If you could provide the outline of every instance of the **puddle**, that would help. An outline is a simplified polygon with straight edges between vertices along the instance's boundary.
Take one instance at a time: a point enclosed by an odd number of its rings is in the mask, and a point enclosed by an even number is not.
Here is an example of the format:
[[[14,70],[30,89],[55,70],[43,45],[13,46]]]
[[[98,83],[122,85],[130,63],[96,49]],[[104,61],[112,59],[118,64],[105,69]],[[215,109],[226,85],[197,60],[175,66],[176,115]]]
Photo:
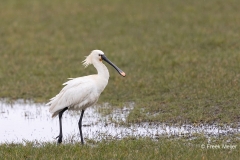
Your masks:
[[[201,134],[207,136],[211,135],[212,136],[227,135],[240,133],[240,127],[232,128],[226,125],[221,127],[214,125],[201,125],[196,127],[191,125],[175,126],[169,126],[165,124],[149,123],[132,124],[127,126],[119,125],[115,123],[111,123],[108,119],[111,119],[118,122],[124,122],[129,113],[133,108],[135,104],[129,104],[130,107],[125,107],[122,109],[114,110],[109,116],[102,116],[97,111],[97,106],[86,109],[83,119],[83,135],[85,139],[90,139],[99,141],[103,139],[111,139],[109,138],[119,139],[130,136],[139,137],[143,137],[158,138],[162,136],[187,136],[191,137],[195,134]],[[51,115],[48,110],[48,107],[43,104],[36,104],[19,100],[10,104],[0,101],[0,143],[10,142],[21,143],[25,141],[52,142],[56,142],[55,138],[59,133],[59,127],[58,118],[51,118]],[[63,141],[80,141],[79,137],[78,122],[80,113],[66,111],[63,115]]]

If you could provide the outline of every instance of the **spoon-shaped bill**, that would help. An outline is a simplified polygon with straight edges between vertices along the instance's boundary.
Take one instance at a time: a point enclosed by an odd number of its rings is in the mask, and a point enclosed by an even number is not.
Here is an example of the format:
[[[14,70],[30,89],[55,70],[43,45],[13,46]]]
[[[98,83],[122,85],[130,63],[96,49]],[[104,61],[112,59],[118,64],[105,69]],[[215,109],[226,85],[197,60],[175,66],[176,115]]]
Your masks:
[[[124,77],[126,76],[125,72],[124,72],[114,64],[104,55],[101,55],[102,60],[106,61],[108,63],[115,68],[118,72],[118,73]]]

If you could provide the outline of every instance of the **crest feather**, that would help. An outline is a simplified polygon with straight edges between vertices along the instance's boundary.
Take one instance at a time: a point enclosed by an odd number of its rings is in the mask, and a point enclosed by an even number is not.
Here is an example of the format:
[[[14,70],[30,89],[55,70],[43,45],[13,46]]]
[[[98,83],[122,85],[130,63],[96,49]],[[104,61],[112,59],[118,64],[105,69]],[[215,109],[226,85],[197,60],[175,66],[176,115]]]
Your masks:
[[[89,66],[88,65],[92,64],[91,57],[91,53],[90,55],[85,57],[87,58],[83,61],[82,62],[85,68]]]

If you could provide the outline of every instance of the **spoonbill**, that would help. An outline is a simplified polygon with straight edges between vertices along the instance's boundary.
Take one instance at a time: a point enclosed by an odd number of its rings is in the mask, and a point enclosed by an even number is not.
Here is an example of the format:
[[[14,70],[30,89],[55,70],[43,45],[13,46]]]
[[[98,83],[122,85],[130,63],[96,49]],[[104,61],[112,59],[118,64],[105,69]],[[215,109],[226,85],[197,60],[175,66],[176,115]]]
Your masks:
[[[108,59],[101,50],[93,50],[86,58],[83,62],[83,65],[86,67],[91,64],[96,68],[98,74],[74,78],[69,78],[71,79],[62,85],[65,85],[58,95],[50,99],[49,103],[46,104],[50,106],[49,109],[50,113],[52,113],[52,117],[59,116],[59,122],[60,132],[56,139],[58,138],[58,143],[61,143],[63,135],[62,130],[62,117],[63,113],[67,110],[81,110],[80,118],[78,124],[80,135],[81,140],[81,144],[84,144],[82,132],[82,120],[84,112],[87,108],[96,104],[101,93],[104,89],[108,83],[109,73],[107,67],[102,63],[102,59],[108,63],[117,70],[117,71],[121,76],[125,77],[125,73]]]

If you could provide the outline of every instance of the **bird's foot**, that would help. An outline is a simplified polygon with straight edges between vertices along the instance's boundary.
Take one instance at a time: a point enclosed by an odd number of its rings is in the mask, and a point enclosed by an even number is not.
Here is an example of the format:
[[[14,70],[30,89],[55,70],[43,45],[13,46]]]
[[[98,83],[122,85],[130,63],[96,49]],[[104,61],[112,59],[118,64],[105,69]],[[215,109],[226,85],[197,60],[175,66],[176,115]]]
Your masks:
[[[55,138],[56,140],[58,137],[58,142],[57,140],[58,144],[61,144],[62,142],[62,135],[60,135]]]

